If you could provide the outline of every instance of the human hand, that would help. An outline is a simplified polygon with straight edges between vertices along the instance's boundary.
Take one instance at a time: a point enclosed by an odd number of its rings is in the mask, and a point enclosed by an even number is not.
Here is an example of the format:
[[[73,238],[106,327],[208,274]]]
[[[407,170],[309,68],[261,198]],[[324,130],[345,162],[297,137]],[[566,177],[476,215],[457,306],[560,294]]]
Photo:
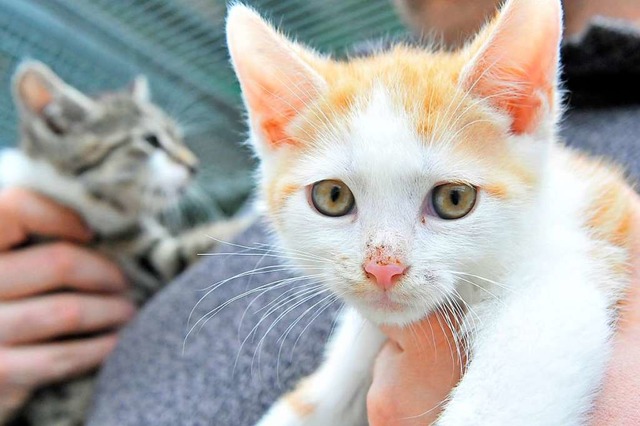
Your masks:
[[[447,396],[460,379],[465,362],[463,350],[459,353],[456,348],[451,325],[457,329],[457,324],[451,316],[444,316],[438,312],[407,328],[391,327],[383,327],[383,331],[389,338],[378,356],[374,367],[373,382],[367,397],[368,420],[371,426],[391,425],[408,426],[430,424],[437,419]]]
[[[59,337],[67,337],[113,329],[127,322],[134,314],[134,307],[123,294],[127,287],[124,277],[115,265],[98,255],[73,243],[87,243],[93,235],[75,214],[45,198],[25,190],[7,189],[0,191],[0,424],[7,419],[26,402],[31,392],[42,385],[63,380],[90,371],[100,364],[116,344],[116,335],[112,330],[88,337],[56,341]],[[33,235],[45,236],[71,242],[45,243],[20,249],[16,247],[25,242]]]

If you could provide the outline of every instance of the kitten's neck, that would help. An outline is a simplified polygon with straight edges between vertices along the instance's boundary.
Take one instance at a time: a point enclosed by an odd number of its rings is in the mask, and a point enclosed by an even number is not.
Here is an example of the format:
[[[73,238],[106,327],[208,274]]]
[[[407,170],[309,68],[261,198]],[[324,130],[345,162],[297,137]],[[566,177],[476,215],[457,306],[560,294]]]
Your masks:
[[[53,166],[44,160],[31,158],[17,149],[8,149],[0,152],[0,187],[16,186],[31,189],[44,194],[68,206],[79,213],[93,230],[106,236],[119,233],[136,225],[140,220],[138,215],[125,211],[119,206],[115,205],[107,200],[98,198],[92,194],[79,182],[61,173]]]

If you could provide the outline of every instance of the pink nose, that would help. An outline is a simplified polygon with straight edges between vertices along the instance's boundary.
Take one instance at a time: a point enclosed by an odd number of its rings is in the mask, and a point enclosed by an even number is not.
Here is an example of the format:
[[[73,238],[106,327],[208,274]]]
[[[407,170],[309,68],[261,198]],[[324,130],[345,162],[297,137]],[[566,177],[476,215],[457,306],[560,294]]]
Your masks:
[[[377,285],[383,290],[388,290],[396,284],[397,280],[395,278],[401,275],[406,271],[407,267],[401,264],[380,264],[377,262],[372,260],[367,262],[364,267],[365,273],[372,275],[375,279]]]

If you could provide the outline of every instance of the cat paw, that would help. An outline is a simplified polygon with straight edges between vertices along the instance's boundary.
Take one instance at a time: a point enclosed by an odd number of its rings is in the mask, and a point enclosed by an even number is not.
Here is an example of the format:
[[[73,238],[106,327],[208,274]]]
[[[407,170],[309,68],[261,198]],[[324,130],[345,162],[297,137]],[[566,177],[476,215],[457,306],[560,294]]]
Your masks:
[[[271,408],[267,413],[255,426],[309,426],[313,423],[309,423],[306,413],[302,412],[297,412],[293,407],[288,404],[282,403],[278,403]]]
[[[314,404],[308,401],[303,392],[297,390],[288,394],[283,397],[274,405],[270,409],[256,426],[324,426],[336,423],[329,419],[330,413],[324,412],[320,412]]]

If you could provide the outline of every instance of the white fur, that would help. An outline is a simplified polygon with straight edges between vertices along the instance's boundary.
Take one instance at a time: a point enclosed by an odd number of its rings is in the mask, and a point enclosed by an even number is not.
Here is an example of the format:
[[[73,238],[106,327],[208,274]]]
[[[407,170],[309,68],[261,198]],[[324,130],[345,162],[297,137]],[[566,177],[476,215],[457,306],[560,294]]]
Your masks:
[[[129,215],[124,215],[115,210],[97,202],[88,195],[85,187],[81,182],[59,172],[49,163],[43,160],[33,159],[16,149],[7,149],[0,152],[0,188],[9,187],[21,187],[38,191],[67,205],[80,213],[92,229],[107,234],[118,231],[136,222],[139,218]]]
[[[154,179],[154,184],[159,188],[176,192],[180,189],[186,187],[190,180],[189,172],[183,165],[176,162],[164,151],[158,150],[151,155],[149,160],[150,174]]]
[[[312,382],[304,396],[305,402],[314,407],[313,413],[306,417],[302,424],[299,417],[286,402],[282,401],[275,404],[258,424],[258,426],[269,426],[273,425],[288,426],[303,424],[307,426],[346,425],[366,425],[366,409],[365,400],[372,374],[374,360],[386,338],[374,325],[364,319],[352,309],[348,308],[341,314],[339,326],[327,349],[327,358],[319,370],[310,378]]]
[[[410,120],[391,101],[381,88],[377,88],[359,113],[354,114],[344,135],[325,135],[326,140],[299,160],[294,172],[295,183],[305,186],[324,179],[339,179],[346,183],[355,195],[357,206],[355,215],[333,218],[321,216],[309,208],[306,192],[301,191],[289,200],[282,215],[287,223],[279,228],[282,246],[335,260],[327,274],[328,284],[372,321],[383,323],[408,324],[423,317],[443,301],[443,296],[460,283],[448,270],[457,270],[460,258],[477,258],[478,267],[482,267],[480,258],[490,262],[504,249],[510,251],[506,242],[512,239],[522,202],[517,199],[507,206],[482,193],[474,213],[455,222],[429,217],[424,225],[419,220],[426,199],[432,187],[440,182],[459,180],[482,184],[489,171],[454,153],[451,145],[437,143],[427,146],[412,130]],[[367,243],[373,248],[384,244],[390,252],[402,258],[411,268],[400,286],[391,294],[392,300],[406,304],[404,312],[376,311],[370,304],[380,294],[372,287],[364,299],[362,294],[353,293],[354,284],[367,281],[361,266],[368,254]],[[425,284],[424,275],[433,276],[432,288]],[[457,291],[478,293],[462,284]],[[464,270],[486,276],[486,270]]]
[[[310,207],[305,190],[290,198],[281,215],[287,219],[278,225],[282,245],[294,253],[304,252],[324,259],[325,283],[367,318],[364,327],[352,312],[347,314],[327,351],[325,362],[304,392],[307,400],[317,408],[312,414],[300,417],[283,401],[276,404],[259,425],[352,425],[367,424],[363,404],[370,381],[370,366],[382,343],[373,323],[408,324],[421,318],[445,300],[459,294],[469,306],[470,360],[468,370],[437,423],[441,425],[582,425],[590,408],[608,356],[614,295],[626,284],[609,275],[607,263],[624,259],[625,254],[609,246],[610,257],[598,260],[591,255],[604,244],[593,240],[582,226],[581,215],[588,202],[589,177],[575,175],[568,163],[569,155],[546,136],[510,137],[514,155],[530,156],[535,152],[540,189],[529,195],[496,200],[483,192],[473,213],[462,219],[451,222],[429,217],[423,225],[419,219],[425,198],[435,183],[461,179],[482,187],[484,177],[492,172],[460,156],[446,144],[425,145],[411,130],[411,118],[394,105],[381,87],[344,124],[343,134],[326,133],[319,149],[311,149],[295,167],[295,182],[304,186],[323,179],[342,179],[351,189],[357,201],[357,213],[339,218],[322,217]],[[375,306],[381,293],[373,286],[355,291],[358,284],[366,281],[361,266],[369,244],[378,247],[384,244],[393,254],[403,258],[411,268],[390,296],[403,307],[393,312]],[[485,278],[471,284],[446,271],[454,270]],[[272,167],[278,158],[269,158],[262,173],[266,177]],[[371,337],[358,340],[355,330],[363,327]],[[343,401],[360,401],[346,406]]]
[[[141,220],[139,216],[130,212],[123,213],[113,208],[106,203],[101,203],[87,193],[86,185],[80,181],[60,172],[47,161],[29,157],[17,149],[7,149],[0,152],[0,187],[20,187],[35,190],[61,202],[78,212],[88,223],[91,228],[106,235],[122,230]],[[149,175],[153,177],[152,183],[154,188],[161,189],[174,199],[180,197],[178,191],[189,183],[190,177],[185,167],[175,162],[163,151],[153,152],[149,160]]]
[[[376,329],[379,324],[410,325],[457,299],[467,308],[463,329],[468,342],[468,370],[453,393],[437,423],[441,425],[571,425],[584,423],[601,380],[610,349],[615,300],[627,282],[611,272],[611,266],[623,263],[628,253],[592,236],[584,223],[594,178],[571,169],[570,154],[556,143],[557,96],[549,100],[548,86],[555,83],[560,32],[548,33],[560,27],[560,1],[509,0],[492,35],[463,71],[457,87],[471,97],[441,109],[428,140],[414,131],[416,121],[398,99],[412,99],[401,92],[412,87],[374,85],[368,93],[358,93],[346,117],[315,125],[303,149],[264,139],[261,114],[278,114],[273,111],[252,111],[248,101],[252,141],[261,159],[262,190],[266,191],[279,184],[284,170],[288,186],[302,188],[271,213],[282,247],[302,264],[294,265],[307,273],[321,273],[324,284],[350,305],[327,351],[324,365],[291,395],[278,401],[262,420],[259,426],[366,425],[365,396],[370,385],[372,364],[384,339]],[[255,87],[266,86],[264,97],[284,100],[282,109],[307,102],[294,88],[322,88],[315,73],[297,66],[296,49],[270,30],[253,11],[236,5],[229,14],[228,33],[230,49],[247,101],[258,95]],[[509,174],[496,162],[456,147],[462,127],[490,120],[504,151],[485,155],[503,156],[532,175],[529,184],[500,181]],[[437,184],[460,180],[479,189],[478,200],[469,215],[449,222],[428,211],[430,193]],[[329,179],[344,181],[355,197],[355,211],[340,218],[320,215],[310,204],[310,190],[315,182]],[[384,292],[370,282],[362,266],[376,256],[396,260],[409,267],[391,290]],[[530,105],[541,104],[526,124],[494,99],[512,95],[517,103],[519,96],[535,96]],[[461,124],[470,102],[484,117],[467,125]],[[510,191],[505,198],[486,188],[497,182]],[[475,92],[484,80],[491,79],[490,93]],[[306,115],[300,113],[287,130],[306,123]],[[271,75],[281,75],[284,88],[269,84]],[[530,95],[529,90],[541,78],[548,79]],[[517,137],[518,126],[533,127]],[[319,113],[312,104],[305,114]],[[491,144],[492,140],[478,140],[477,144]],[[531,67],[533,61],[539,62],[544,68]],[[261,194],[268,201],[273,194]]]

